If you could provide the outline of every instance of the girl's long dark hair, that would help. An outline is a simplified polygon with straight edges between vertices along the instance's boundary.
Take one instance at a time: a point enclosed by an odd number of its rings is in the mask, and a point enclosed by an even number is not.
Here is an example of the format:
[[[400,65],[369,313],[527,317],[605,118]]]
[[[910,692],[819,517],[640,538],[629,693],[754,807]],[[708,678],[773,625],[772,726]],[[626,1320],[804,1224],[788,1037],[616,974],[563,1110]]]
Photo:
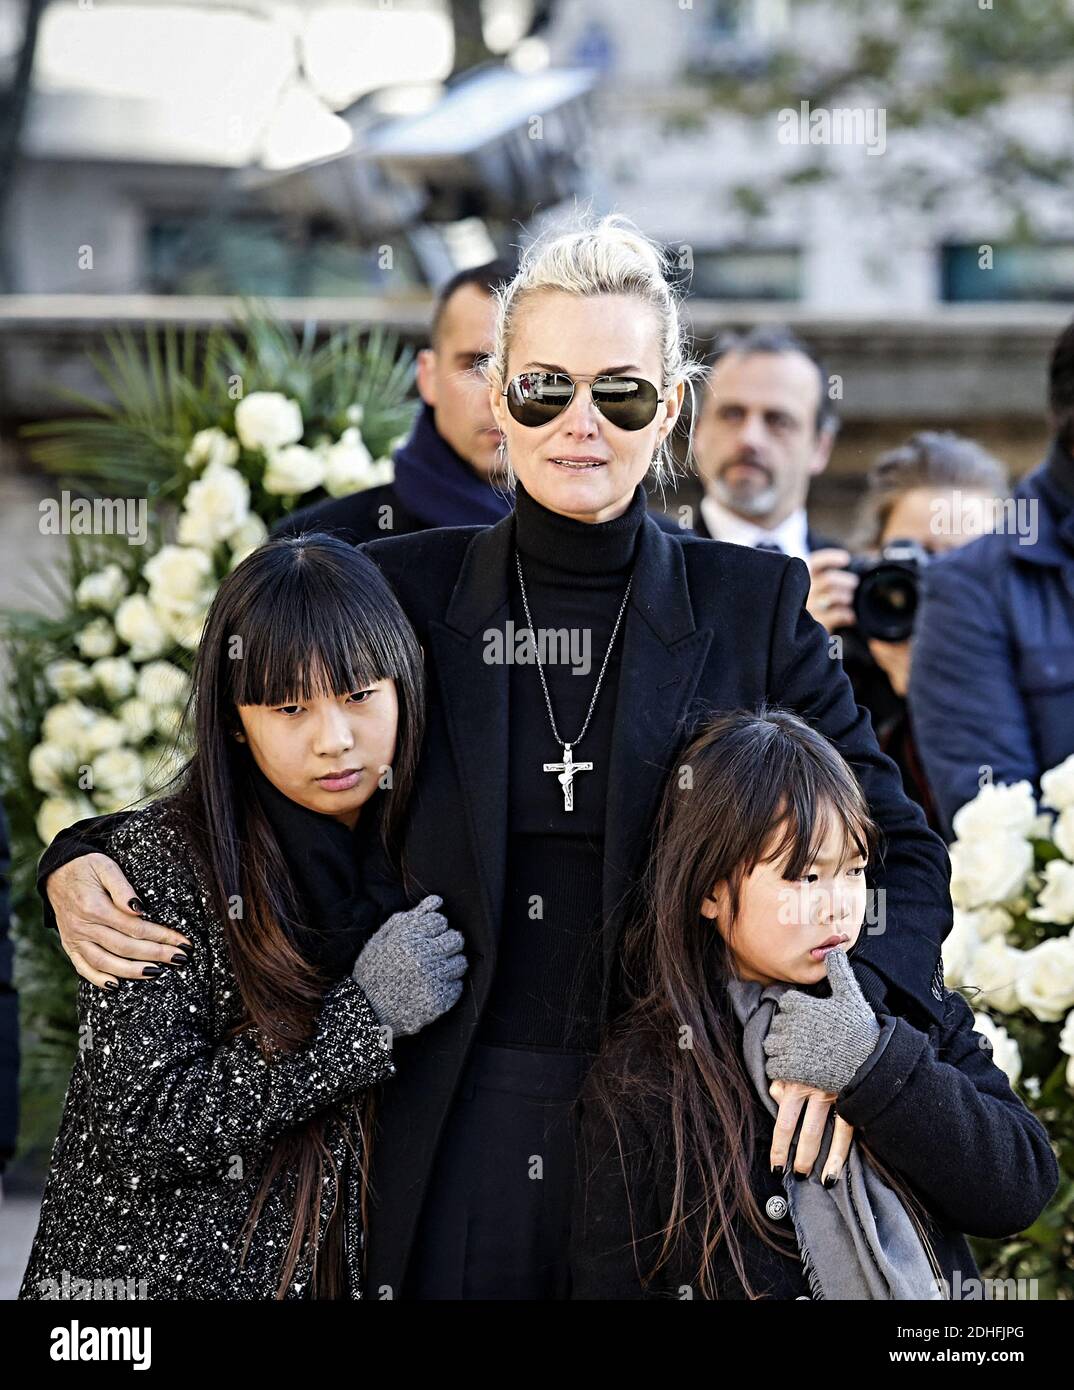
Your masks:
[[[673,1178],[668,1219],[660,1232],[635,1232],[635,1258],[641,1283],[647,1284],[666,1263],[681,1269],[700,1231],[700,1258],[692,1280],[704,1298],[716,1298],[716,1254],[722,1247],[749,1299],[755,1297],[734,1225],[743,1221],[772,1249],[796,1259],[798,1251],[774,1238],[787,1233],[765,1220],[751,1189],[751,1162],[757,1139],[755,1087],[745,1068],[726,982],[735,976],[732,953],[717,926],[699,910],[718,884],[728,885],[732,937],[744,880],[758,863],[781,862],[788,881],[802,875],[817,852],[834,813],[848,847],[852,843],[868,861],[880,851],[880,835],[851,768],[829,741],[791,712],[763,706],[757,711],[729,713],[711,720],[687,747],[667,784],[656,822],[653,851],[622,951],[627,1008],[611,1030],[583,1089],[585,1104],[604,1107],[618,1136],[623,1112],[669,1102]],[[899,1192],[922,1236],[921,1213],[913,1196],[871,1154],[867,1154],[885,1180]],[[640,1269],[637,1248],[659,1249],[650,1269]],[[690,1200],[696,1183],[701,1200]]]
[[[296,947],[291,929],[303,912],[282,848],[255,792],[250,753],[233,735],[242,729],[235,706],[302,703],[318,694],[346,695],[385,678],[395,681],[399,710],[395,754],[388,781],[362,808],[362,817],[373,816],[387,860],[407,883],[401,837],[424,728],[424,670],[418,641],[393,591],[372,562],[349,544],[325,534],[314,533],[268,542],[245,558],[222,582],[211,605],[197,652],[184,724],[193,731],[194,752],[173,793],[174,804],[189,820],[192,843],[201,851],[241,997],[242,1016],[229,1035],[251,1029],[266,1054],[297,1051],[312,1040],[328,981]],[[329,1130],[339,1124],[361,1165],[363,1207],[368,1186],[370,1114],[361,1102],[325,1111],[284,1134],[274,1146],[244,1228],[243,1259],[271,1187],[281,1177],[295,1180],[291,1239],[282,1259],[276,1297],[283,1298],[300,1258],[313,1254],[313,1296],[338,1297],[343,1291],[339,1181],[325,1251],[318,1250],[321,1196],[331,1157]]]

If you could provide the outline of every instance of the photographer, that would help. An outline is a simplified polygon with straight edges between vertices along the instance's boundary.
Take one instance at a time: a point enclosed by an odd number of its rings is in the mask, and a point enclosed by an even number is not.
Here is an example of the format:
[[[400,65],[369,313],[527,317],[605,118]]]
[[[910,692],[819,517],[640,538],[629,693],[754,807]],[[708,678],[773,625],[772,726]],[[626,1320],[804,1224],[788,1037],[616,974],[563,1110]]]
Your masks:
[[[1007,472],[1002,464],[975,442],[951,432],[922,431],[877,460],[870,471],[857,532],[858,559],[845,550],[830,548],[813,552],[808,559],[812,580],[807,608],[820,623],[843,640],[842,658],[858,703],[869,709],[880,748],[900,766],[905,792],[922,806],[931,826],[939,831],[941,823],[918,756],[906,702],[911,666],[911,637],[922,570],[932,556],[957,548],[979,535],[991,514],[994,499],[1007,493]]]

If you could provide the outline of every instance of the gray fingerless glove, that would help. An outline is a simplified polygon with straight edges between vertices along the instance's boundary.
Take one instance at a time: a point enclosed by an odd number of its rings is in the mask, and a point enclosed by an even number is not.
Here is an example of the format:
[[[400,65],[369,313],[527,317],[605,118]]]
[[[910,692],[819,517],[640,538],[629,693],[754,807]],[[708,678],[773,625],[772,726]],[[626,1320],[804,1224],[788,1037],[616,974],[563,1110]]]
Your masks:
[[[460,932],[449,928],[446,919],[438,910],[443,898],[431,894],[414,908],[392,915],[372,937],[357,958],[351,977],[364,991],[379,1021],[399,1036],[416,1033],[455,1004],[462,993],[461,979],[468,965],[462,953],[464,942]]]
[[[767,1076],[771,1080],[796,1081],[835,1093],[842,1091],[875,1048],[882,1028],[860,989],[845,951],[836,948],[826,956],[826,970],[832,993],[830,998],[818,998],[791,988],[781,995],[764,1043]]]

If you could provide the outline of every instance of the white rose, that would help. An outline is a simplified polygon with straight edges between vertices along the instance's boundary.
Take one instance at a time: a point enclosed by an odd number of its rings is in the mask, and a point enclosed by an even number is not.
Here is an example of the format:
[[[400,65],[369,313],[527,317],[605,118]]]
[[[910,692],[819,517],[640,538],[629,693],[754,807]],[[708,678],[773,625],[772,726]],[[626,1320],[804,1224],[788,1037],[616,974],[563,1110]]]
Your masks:
[[[93,687],[93,677],[88,666],[76,660],[64,658],[51,662],[45,667],[45,679],[50,686],[63,700],[84,693]]]
[[[992,1059],[996,1066],[1007,1075],[1010,1085],[1014,1087],[1020,1078],[1022,1065],[1020,1053],[1016,1042],[1010,1037],[1005,1028],[983,1013],[974,1013],[975,1031],[990,1042]]]
[[[96,607],[107,613],[112,613],[129,588],[126,578],[118,564],[110,563],[101,570],[87,575],[80,583],[75,594],[76,603],[81,607]]]
[[[1016,991],[1016,984],[1023,968],[1024,953],[1010,946],[1001,938],[995,937],[981,944],[967,968],[966,984],[978,987],[985,994],[988,1007],[1006,1013],[1013,1013],[1021,1006]]]
[[[238,442],[216,426],[199,431],[195,434],[183,461],[194,472],[206,466],[213,467],[229,467],[237,461],[240,453]]]
[[[175,614],[163,611],[159,615],[166,630],[176,643],[187,650],[194,651],[198,646],[205,621],[205,613]]]
[[[78,763],[75,751],[69,746],[47,742],[36,744],[29,754],[28,766],[32,783],[39,790],[45,792],[62,792],[68,779],[75,773]]]
[[[1016,985],[1016,993],[1020,1004],[1042,1021],[1049,1022],[1059,1021],[1074,1004],[1074,942],[1068,937],[1046,939],[1023,954],[1023,964]]]
[[[111,702],[117,702],[127,698],[135,687],[136,673],[133,665],[125,656],[104,658],[93,663],[91,668],[93,675],[101,689]]]
[[[134,783],[114,789],[99,788],[92,793],[92,799],[95,807],[102,815],[129,808],[143,797],[145,793],[144,782]]]
[[[248,483],[234,468],[218,466],[190,485],[184,501],[184,513],[179,522],[178,539],[181,544],[211,549],[228,538],[242,524],[249,512],[250,492]]]
[[[302,415],[298,403],[278,392],[255,392],[245,397],[236,408],[235,417],[236,430],[243,447],[249,450],[268,451],[292,444],[301,439],[303,431]]]
[[[1051,837],[1056,846],[1068,861],[1074,862],[1074,804],[1065,808],[1056,818],[1051,831]]]
[[[108,619],[101,617],[91,621],[76,637],[76,644],[84,657],[91,660],[110,656],[114,653],[117,643],[116,633]]]
[[[996,832],[986,835],[977,833],[969,840],[958,839],[950,847],[951,871],[951,897],[956,906],[968,909],[1010,902],[1021,892],[1033,864],[1033,850],[1030,842],[1016,833]]]
[[[94,781],[97,788],[112,791],[126,790],[140,787],[142,780],[142,761],[138,753],[129,747],[116,747],[103,752],[94,760],[93,767]]]
[[[1039,892],[1037,906],[1029,909],[1025,915],[1032,920],[1062,925],[1074,924],[1074,865],[1058,858],[1045,863],[1042,870],[1043,885]]]
[[[174,745],[155,747],[148,750],[142,756],[145,784],[148,790],[154,792],[161,790],[185,765],[185,759]]]
[[[339,441],[321,451],[324,467],[324,486],[331,496],[340,497],[368,487],[372,468],[372,458],[357,429],[352,428],[344,431]]]
[[[182,726],[182,710],[176,706],[162,706],[155,707],[154,714],[154,725],[156,732],[169,741],[173,741],[177,736]]]
[[[99,754],[107,750],[116,748],[124,744],[126,740],[125,730],[121,721],[110,716],[101,715],[94,718],[84,734],[82,746],[83,757],[93,759]]]
[[[1059,1037],[1059,1049],[1068,1056],[1074,1056],[1074,1008],[1067,1015]]]
[[[953,926],[942,944],[942,956],[945,982],[951,989],[965,983],[966,978],[965,971],[980,943],[975,920],[978,915],[955,908],[953,915]]]
[[[393,459],[386,455],[378,458],[370,465],[370,480],[368,486],[373,487],[381,486],[392,482],[395,476]]]
[[[115,619],[116,631],[129,648],[131,657],[138,662],[160,655],[170,644],[169,634],[161,622],[157,613],[145,594],[135,594],[123,600],[116,612]]]
[[[1014,921],[1012,914],[1003,907],[994,906],[977,910],[973,914],[976,932],[981,941],[985,941],[994,937],[1006,937]]]
[[[229,568],[233,569],[268,539],[268,529],[262,519],[252,512],[243,524],[229,537],[229,544],[232,549],[232,557]]]
[[[185,704],[190,688],[189,678],[184,671],[167,661],[153,661],[144,666],[139,673],[137,688],[138,696],[152,706]]]
[[[1074,753],[1057,766],[1043,773],[1041,779],[1042,803],[1060,811],[1074,805]]]
[[[47,797],[43,802],[37,813],[36,824],[37,833],[42,842],[47,845],[62,831],[78,821],[94,815],[95,809],[92,803],[87,797],[80,795]]]
[[[148,702],[138,697],[133,697],[123,702],[118,708],[116,712],[126,731],[130,742],[135,743],[142,742],[151,735],[154,729],[154,708]]]
[[[359,403],[354,403],[346,409],[346,418],[351,426],[360,426],[364,416],[364,407]]]
[[[81,754],[87,732],[94,722],[96,717],[93,711],[80,701],[70,700],[51,707],[46,713],[42,722],[43,741],[73,750],[77,756]]]
[[[204,611],[212,592],[213,580],[213,567],[211,558],[203,550],[188,546],[166,545],[146,563],[143,571],[149,584],[150,601],[156,609],[172,614],[187,615]]]
[[[301,494],[319,486],[324,478],[324,464],[321,458],[314,450],[296,444],[275,450],[271,453],[263,479],[263,486],[268,493],[275,495],[286,495]]]
[[[1027,779],[1011,785],[999,784],[986,784],[972,800],[957,811],[952,820],[952,827],[957,838],[963,840],[979,836],[990,837],[1002,832],[1026,838],[1038,814],[1031,784]]]

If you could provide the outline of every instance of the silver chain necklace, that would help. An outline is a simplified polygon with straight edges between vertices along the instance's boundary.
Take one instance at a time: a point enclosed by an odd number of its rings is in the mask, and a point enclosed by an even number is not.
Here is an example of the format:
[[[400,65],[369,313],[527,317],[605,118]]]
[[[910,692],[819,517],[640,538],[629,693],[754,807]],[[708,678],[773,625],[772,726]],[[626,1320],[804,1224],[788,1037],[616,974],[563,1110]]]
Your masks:
[[[543,763],[543,771],[557,773],[564,795],[564,811],[573,811],[573,778],[576,773],[593,769],[593,762],[574,762],[571,749],[581,741],[588,728],[602,684],[610,655],[626,606],[632,584],[633,574],[629,578],[585,720],[582,729],[572,742],[565,741],[558,731],[539,652],[539,644],[529,608],[519,553],[516,548],[515,557],[526,619],[533,638],[538,670],[554,738],[563,748],[562,762]]]

